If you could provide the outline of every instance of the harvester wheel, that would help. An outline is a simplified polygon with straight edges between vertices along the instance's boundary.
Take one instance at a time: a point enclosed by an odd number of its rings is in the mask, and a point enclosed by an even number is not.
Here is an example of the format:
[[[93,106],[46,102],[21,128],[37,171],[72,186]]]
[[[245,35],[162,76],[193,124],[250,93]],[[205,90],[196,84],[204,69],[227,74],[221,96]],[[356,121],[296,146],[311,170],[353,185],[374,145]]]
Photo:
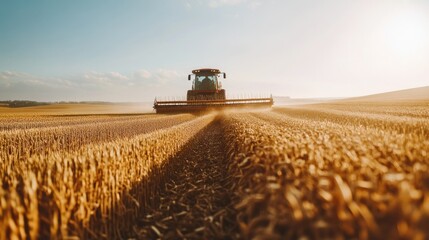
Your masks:
[[[187,94],[187,101],[193,100],[197,100],[196,99],[192,91],[188,91]]]
[[[226,98],[225,94],[225,90],[223,88],[222,91],[221,89],[219,93],[218,93],[216,98],[219,100],[225,100]]]

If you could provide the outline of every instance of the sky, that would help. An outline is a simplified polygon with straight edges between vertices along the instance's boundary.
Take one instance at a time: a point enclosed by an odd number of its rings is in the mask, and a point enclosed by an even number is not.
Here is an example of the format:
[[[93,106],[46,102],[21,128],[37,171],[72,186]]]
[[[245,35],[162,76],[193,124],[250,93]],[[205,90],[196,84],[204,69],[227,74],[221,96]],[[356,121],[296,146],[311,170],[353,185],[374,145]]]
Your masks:
[[[73,101],[99,101],[132,102],[152,101],[155,97],[171,99],[184,97],[191,85],[186,76],[194,69],[205,67],[216,68],[227,73],[227,78],[222,82],[228,97],[259,96],[271,95],[297,98],[350,97],[429,85],[429,0],[256,0],[126,0],[122,1],[104,0],[40,0],[36,1],[14,0],[0,0],[0,100]]]

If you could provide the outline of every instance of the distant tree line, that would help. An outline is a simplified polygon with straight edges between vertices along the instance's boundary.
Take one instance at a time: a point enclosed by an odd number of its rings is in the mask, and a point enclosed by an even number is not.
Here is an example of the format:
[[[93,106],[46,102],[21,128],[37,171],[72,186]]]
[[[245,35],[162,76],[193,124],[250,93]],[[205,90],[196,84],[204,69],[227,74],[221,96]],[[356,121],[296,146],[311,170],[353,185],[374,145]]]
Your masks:
[[[48,105],[52,103],[45,102],[41,102],[25,100],[14,100],[12,101],[0,101],[0,104],[5,105],[12,108],[26,107],[35,106]]]
[[[41,102],[26,100],[8,100],[6,101],[0,101],[0,105],[4,105],[9,107],[12,108],[26,107],[37,106],[47,105],[54,104],[113,104],[109,102],[95,101],[68,101],[48,102]]]

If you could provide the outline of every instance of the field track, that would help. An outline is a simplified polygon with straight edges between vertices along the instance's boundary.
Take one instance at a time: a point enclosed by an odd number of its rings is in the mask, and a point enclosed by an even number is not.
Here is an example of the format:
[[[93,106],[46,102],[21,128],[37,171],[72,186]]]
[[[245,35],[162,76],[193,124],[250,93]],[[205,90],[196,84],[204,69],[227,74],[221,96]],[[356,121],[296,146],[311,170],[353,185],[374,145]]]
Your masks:
[[[137,236],[143,239],[154,239],[160,237],[168,239],[178,239],[182,238],[193,239],[226,239],[237,238],[237,227],[235,221],[235,215],[233,195],[233,182],[227,171],[227,159],[225,153],[225,144],[222,134],[220,122],[216,121],[201,132],[175,158],[171,160],[169,179],[159,197],[159,204],[142,216],[140,226],[136,226]]]
[[[24,116],[0,116],[0,239],[76,238],[87,239],[178,239],[414,239],[429,239],[429,106],[427,102],[399,104],[327,104],[302,107],[276,108],[269,111],[257,111],[214,113],[203,115],[152,115]]]

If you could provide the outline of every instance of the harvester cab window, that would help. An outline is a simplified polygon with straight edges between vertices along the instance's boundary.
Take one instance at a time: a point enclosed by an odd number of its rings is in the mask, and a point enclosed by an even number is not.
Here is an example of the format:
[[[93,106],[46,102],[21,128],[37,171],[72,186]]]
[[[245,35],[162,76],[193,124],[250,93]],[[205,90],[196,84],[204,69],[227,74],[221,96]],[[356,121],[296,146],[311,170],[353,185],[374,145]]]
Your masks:
[[[217,77],[212,75],[197,75],[195,79],[195,90],[214,90],[216,89],[216,85]]]

